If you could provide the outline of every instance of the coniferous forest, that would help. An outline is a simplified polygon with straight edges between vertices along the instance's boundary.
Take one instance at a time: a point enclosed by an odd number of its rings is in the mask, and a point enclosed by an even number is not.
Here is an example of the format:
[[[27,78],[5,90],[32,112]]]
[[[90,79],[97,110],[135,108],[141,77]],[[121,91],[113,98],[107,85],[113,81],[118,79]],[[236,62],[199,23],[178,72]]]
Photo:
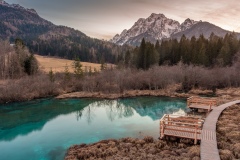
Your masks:
[[[187,92],[194,88],[209,89],[215,92],[217,88],[236,87],[240,87],[240,74],[239,70],[240,62],[240,42],[236,37],[234,33],[226,34],[223,38],[215,36],[213,33],[209,39],[202,36],[198,38],[193,37],[188,40],[184,35],[179,41],[170,39],[159,42],[158,40],[155,45],[143,39],[140,46],[127,51],[116,58],[116,68],[108,68],[102,67],[101,72],[91,70],[82,72],[80,61],[76,61],[75,69],[74,73],[70,73],[67,68],[64,73],[55,73],[51,71],[44,73],[38,70],[38,65],[33,55],[27,49],[23,41],[19,39],[15,40],[15,47],[11,47],[8,41],[0,41],[0,46],[1,50],[0,61],[5,63],[0,64],[0,79],[5,80],[6,85],[0,86],[2,91],[0,95],[2,102],[18,101],[35,98],[56,95],[66,92],[83,91],[90,93],[97,92],[110,93],[122,93],[133,90],[152,90],[165,89],[172,85],[180,85],[177,90],[183,92]],[[19,90],[13,89],[17,86],[22,86],[23,88]],[[23,89],[25,93],[30,93],[27,95],[21,95]],[[100,60],[104,64],[104,56]],[[87,55],[88,52],[82,52]]]
[[[147,42],[143,39],[140,46],[131,51],[127,51],[123,57],[122,56],[122,61],[124,65],[131,66],[135,66],[140,69],[147,69],[153,65],[177,65],[180,61],[184,64],[190,65],[190,64],[207,67],[212,67],[216,66],[223,67],[232,65],[235,55],[239,52],[240,46],[240,39],[239,41],[234,33],[226,34],[224,38],[216,36],[213,32],[208,40],[202,34],[199,38],[193,37],[190,39],[188,39],[183,35],[179,41],[175,39],[164,40],[160,43],[158,40],[155,45],[151,44],[152,43]]]

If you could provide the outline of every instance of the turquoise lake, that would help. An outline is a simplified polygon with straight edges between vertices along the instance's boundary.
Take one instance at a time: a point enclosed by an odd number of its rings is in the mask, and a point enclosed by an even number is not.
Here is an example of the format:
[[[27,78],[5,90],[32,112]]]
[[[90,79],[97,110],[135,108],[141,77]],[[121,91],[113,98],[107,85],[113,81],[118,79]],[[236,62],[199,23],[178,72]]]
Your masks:
[[[114,138],[118,139],[125,137],[143,138],[144,136],[149,135],[157,139],[159,136],[159,119],[165,114],[179,113],[184,114],[186,111],[186,100],[182,99],[151,97],[138,97],[134,98],[130,98],[114,100],[84,99],[69,99],[65,100],[47,99],[36,100],[28,102],[7,104],[8,105],[0,105],[0,160],[60,160],[64,158],[67,148],[74,144],[89,143],[96,142],[100,140]]]

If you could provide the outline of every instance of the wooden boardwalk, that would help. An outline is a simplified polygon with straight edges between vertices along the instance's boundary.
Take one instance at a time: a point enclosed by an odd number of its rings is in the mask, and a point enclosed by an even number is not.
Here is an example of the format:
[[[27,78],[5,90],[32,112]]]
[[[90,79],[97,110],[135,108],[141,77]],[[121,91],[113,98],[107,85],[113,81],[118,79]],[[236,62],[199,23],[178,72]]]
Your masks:
[[[217,145],[216,132],[216,124],[221,113],[226,108],[235,104],[240,104],[240,100],[238,100],[236,101],[230,102],[219,106],[214,108],[213,109],[210,113],[205,120],[201,134],[201,143],[200,148],[201,160],[220,160],[220,158]]]

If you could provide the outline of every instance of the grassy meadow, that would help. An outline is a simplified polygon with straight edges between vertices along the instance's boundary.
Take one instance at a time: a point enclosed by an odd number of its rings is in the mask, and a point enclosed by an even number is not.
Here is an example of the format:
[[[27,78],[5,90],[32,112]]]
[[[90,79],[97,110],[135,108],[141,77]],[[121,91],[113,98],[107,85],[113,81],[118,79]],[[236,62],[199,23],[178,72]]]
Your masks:
[[[66,67],[67,66],[68,66],[69,72],[73,73],[74,70],[72,65],[74,61],[72,60],[58,58],[54,57],[50,57],[46,56],[35,55],[36,58],[39,63],[39,66],[40,70],[45,71],[43,72],[48,72],[52,69],[53,72],[64,72]],[[101,64],[96,63],[82,62],[81,61],[83,71],[87,71],[91,68],[92,71],[96,70],[99,71],[101,67]]]

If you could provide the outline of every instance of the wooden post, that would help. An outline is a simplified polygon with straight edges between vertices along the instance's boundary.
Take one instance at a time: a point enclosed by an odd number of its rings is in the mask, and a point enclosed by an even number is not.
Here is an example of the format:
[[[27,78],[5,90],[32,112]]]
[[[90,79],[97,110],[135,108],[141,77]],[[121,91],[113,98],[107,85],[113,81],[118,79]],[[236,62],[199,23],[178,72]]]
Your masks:
[[[197,142],[197,123],[195,126],[195,136],[194,143],[196,146]]]
[[[164,122],[162,121],[160,121],[160,138],[161,140],[164,136]]]
[[[160,139],[162,139],[162,121],[160,121]]]
[[[167,124],[169,125],[170,124],[169,121],[170,121],[169,114],[167,116]]]

